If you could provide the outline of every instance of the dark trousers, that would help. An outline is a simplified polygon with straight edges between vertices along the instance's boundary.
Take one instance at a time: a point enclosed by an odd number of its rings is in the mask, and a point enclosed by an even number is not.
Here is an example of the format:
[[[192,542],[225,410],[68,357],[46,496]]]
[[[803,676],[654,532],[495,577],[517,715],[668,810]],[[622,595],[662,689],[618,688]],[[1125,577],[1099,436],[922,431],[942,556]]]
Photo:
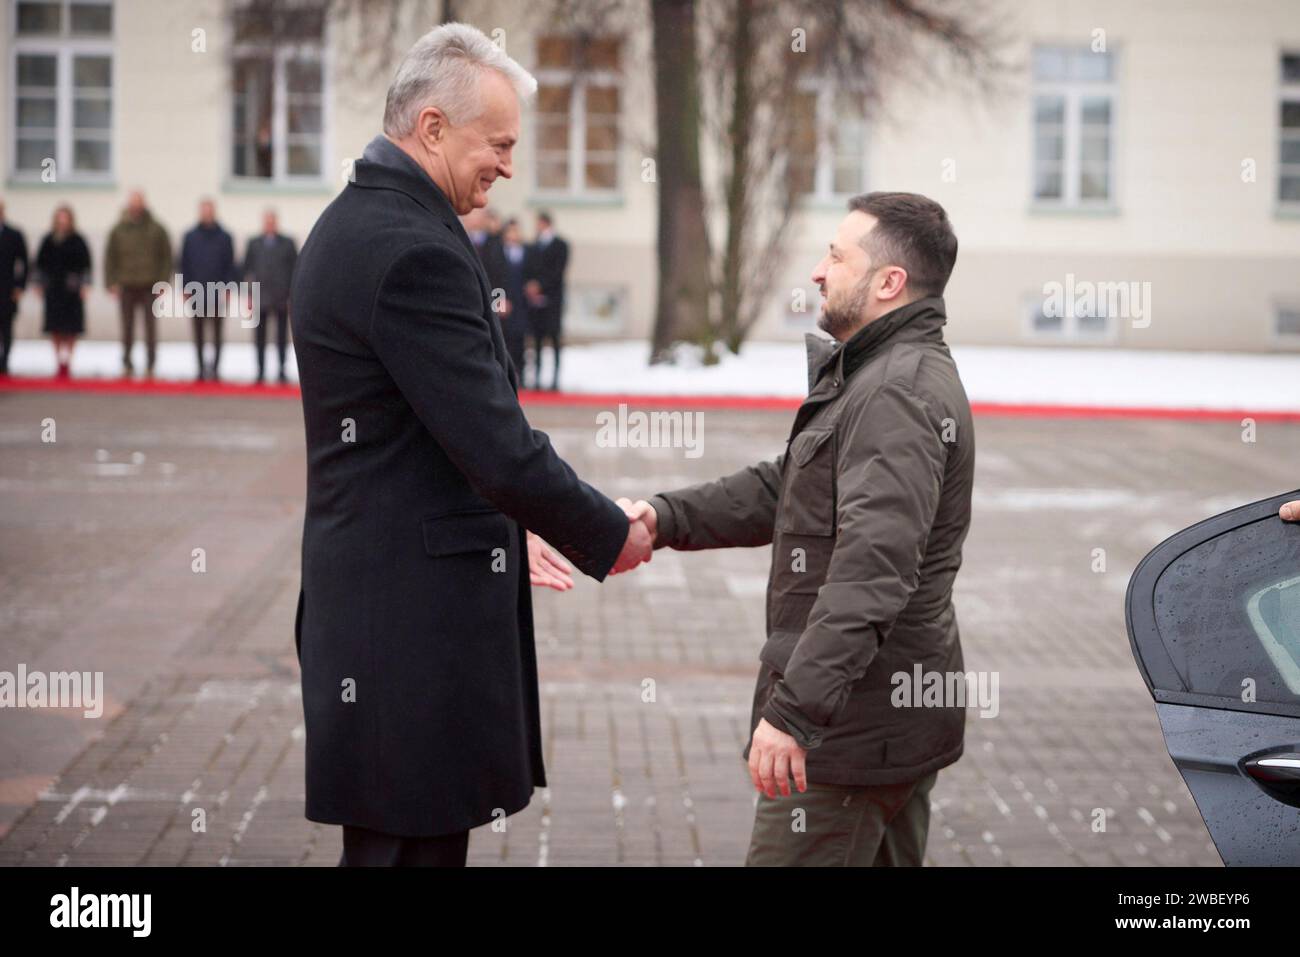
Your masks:
[[[466,863],[469,831],[431,837],[406,837],[391,835],[363,828],[343,825],[344,850],[338,866],[351,867],[464,867]]]
[[[562,336],[558,327],[536,329],[533,336],[535,371],[533,388],[542,389],[542,353],[545,343],[550,342],[553,349],[555,360],[551,387],[552,391],[558,389],[560,363],[561,343]]]
[[[854,787],[808,784],[808,790],[800,795],[792,786],[790,797],[759,795],[746,866],[922,866],[930,818],[930,793],[937,777],[936,771],[920,779],[899,784]]]
[[[0,374],[8,374],[8,361],[13,339],[13,327],[16,310],[11,298],[8,302],[0,302]]]
[[[212,339],[214,346],[213,359],[210,367],[213,379],[217,377],[223,338],[223,323],[224,317],[218,314],[209,316],[197,315],[193,317],[194,329],[194,337],[200,378],[204,377],[206,367],[204,361],[205,329],[210,326],[212,333]]]
[[[280,377],[283,377],[287,356],[288,316],[286,306],[281,306],[268,309],[263,309],[255,330],[255,336],[257,356],[258,380],[264,379],[265,365],[264,358],[267,336],[267,327],[273,319],[276,325],[276,340],[279,364],[278,369]]]
[[[154,296],[151,286],[121,286],[119,292],[119,301],[122,329],[123,361],[124,368],[130,371],[132,367],[131,354],[135,339],[135,315],[138,310],[143,312],[147,362],[147,371],[152,372],[155,366],[157,339],[157,324],[153,309]]]

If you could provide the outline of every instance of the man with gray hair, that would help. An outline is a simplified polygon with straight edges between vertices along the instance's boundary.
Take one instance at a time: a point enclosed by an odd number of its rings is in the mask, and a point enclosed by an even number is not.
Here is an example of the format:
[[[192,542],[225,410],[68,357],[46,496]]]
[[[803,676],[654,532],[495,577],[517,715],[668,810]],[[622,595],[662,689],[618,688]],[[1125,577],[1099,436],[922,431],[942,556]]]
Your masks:
[[[544,786],[537,673],[529,584],[570,588],[569,567],[542,539],[597,581],[650,559],[648,529],[578,477],[525,418],[487,278],[458,216],[485,205],[494,180],[512,175],[522,99],[534,93],[536,82],[482,33],[462,24],[446,24],[420,38],[399,66],[387,97],[383,133],[367,146],[348,185],[321,215],[302,249],[291,287],[290,311],[301,381],[307,445],[307,490],[296,639],[301,667],[306,739],[306,817],[343,827],[343,865],[464,865],[470,828],[502,819],[527,805],[534,787]]]

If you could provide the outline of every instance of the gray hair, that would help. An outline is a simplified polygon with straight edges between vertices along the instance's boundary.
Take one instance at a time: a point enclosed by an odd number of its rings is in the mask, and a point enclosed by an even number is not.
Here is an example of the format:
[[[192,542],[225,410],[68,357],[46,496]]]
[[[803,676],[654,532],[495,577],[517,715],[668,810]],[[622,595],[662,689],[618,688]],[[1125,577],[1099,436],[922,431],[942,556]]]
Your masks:
[[[404,137],[413,130],[421,110],[429,106],[440,108],[452,124],[472,123],[483,111],[480,82],[483,71],[494,70],[508,79],[521,101],[530,98],[538,88],[536,80],[481,31],[464,23],[447,23],[428,32],[417,41],[402,60],[387,93],[383,125],[384,132],[391,137]]]

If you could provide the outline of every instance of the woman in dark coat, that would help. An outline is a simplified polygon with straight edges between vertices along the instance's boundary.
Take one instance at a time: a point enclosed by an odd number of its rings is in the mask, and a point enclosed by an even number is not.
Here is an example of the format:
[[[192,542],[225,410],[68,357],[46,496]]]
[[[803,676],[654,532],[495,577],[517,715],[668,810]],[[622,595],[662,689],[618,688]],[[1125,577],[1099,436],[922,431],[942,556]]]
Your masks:
[[[73,214],[70,206],[62,205],[55,210],[51,231],[41,242],[36,262],[36,284],[44,291],[45,313],[43,331],[50,334],[55,350],[59,378],[67,378],[76,338],[84,332],[84,312],[83,301],[90,284],[91,259],[89,249],[82,236],[76,232]]]

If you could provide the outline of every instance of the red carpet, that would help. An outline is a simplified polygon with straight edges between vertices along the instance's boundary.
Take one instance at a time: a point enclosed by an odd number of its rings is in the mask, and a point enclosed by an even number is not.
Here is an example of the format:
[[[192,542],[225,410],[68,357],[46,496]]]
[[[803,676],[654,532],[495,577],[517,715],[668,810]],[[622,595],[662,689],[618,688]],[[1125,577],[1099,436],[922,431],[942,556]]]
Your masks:
[[[214,396],[259,399],[297,399],[300,391],[296,385],[265,385],[132,379],[67,379],[0,376],[0,392],[80,392],[109,394]],[[1257,421],[1300,422],[1300,411],[1263,411],[1055,405],[1018,405],[975,402],[971,408],[977,416],[1048,418],[1130,418],[1237,421],[1249,417]],[[788,397],[604,394],[526,391],[519,393],[524,405],[582,406],[610,409],[622,404],[639,408],[675,408],[765,411],[798,409],[801,400]]]

